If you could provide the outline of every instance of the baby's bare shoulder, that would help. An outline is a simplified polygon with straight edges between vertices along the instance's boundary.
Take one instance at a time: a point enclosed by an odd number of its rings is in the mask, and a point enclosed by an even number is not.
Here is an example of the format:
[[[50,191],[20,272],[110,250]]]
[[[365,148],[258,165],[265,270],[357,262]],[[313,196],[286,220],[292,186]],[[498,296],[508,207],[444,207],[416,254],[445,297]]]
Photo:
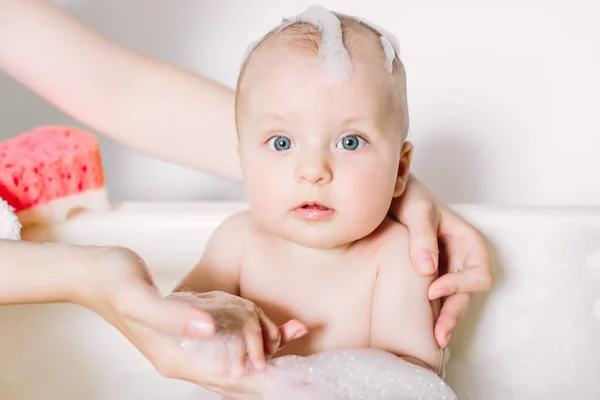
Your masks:
[[[384,221],[375,232],[370,244],[372,250],[376,255],[379,267],[379,277],[389,285],[399,288],[417,285],[421,288],[425,289],[436,276],[424,276],[418,273],[413,265],[410,253],[410,237],[408,229],[401,223],[393,219],[388,217]]]
[[[254,231],[254,225],[249,211],[240,211],[229,216],[215,229],[210,238],[205,249],[204,258],[215,259],[235,260],[239,262],[240,258],[244,251],[245,246]]]
[[[249,210],[242,210],[244,211],[239,211],[232,214],[225,218],[221,224],[221,226],[225,226],[235,228],[241,228],[248,229],[252,224],[251,214]]]
[[[397,221],[387,216],[383,223],[365,240],[364,247],[375,253],[380,260],[380,265],[387,265],[391,260],[397,265],[399,263],[410,265],[409,242],[409,233],[407,228]]]
[[[212,233],[205,246],[200,260],[193,270],[180,282],[175,291],[191,291],[201,293],[218,290],[233,294],[237,294],[239,290],[239,274],[245,252],[247,242],[252,230],[252,221],[248,212],[238,212],[227,217]]]
[[[232,214],[223,220],[223,221],[215,231],[213,236],[232,239],[238,238],[239,239],[245,238],[254,232],[254,226],[250,211],[245,211],[240,211]]]

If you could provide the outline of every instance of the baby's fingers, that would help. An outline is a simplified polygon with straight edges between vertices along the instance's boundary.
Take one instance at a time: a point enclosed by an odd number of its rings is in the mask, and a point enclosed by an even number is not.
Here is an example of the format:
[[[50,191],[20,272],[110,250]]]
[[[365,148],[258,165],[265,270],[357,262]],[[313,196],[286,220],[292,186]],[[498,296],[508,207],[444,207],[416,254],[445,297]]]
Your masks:
[[[264,344],[263,348],[270,358],[278,349],[280,344],[281,339],[279,330],[276,324],[265,315],[262,310],[258,309],[257,311],[262,329],[263,338]]]
[[[281,335],[281,339],[280,348],[282,348],[291,342],[291,341],[296,340],[302,337],[308,333],[307,327],[301,322],[293,319],[280,326],[279,329]]]
[[[264,350],[265,346],[263,340],[263,332],[261,328],[261,322],[257,319],[249,319],[244,326],[244,336],[247,350],[247,354],[249,359],[257,370],[265,369],[265,357]]]

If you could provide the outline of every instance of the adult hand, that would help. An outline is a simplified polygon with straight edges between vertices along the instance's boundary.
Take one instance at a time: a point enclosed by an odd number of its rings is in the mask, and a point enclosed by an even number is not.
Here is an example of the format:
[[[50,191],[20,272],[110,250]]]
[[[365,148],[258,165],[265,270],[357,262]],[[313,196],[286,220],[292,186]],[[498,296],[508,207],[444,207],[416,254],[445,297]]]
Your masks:
[[[486,240],[480,232],[461,218],[440,201],[419,181],[410,175],[405,193],[392,203],[391,213],[410,230],[410,250],[412,263],[419,273],[429,276],[439,270],[440,277],[430,284],[428,295],[431,300],[445,298],[438,318],[435,325],[435,337],[440,347],[446,347],[452,332],[468,307],[472,292],[485,292],[491,289],[493,282],[493,273],[488,245]]]
[[[256,304],[249,300],[229,293],[217,290],[203,293],[191,292],[174,292],[168,297],[190,303],[210,314],[214,318],[215,334],[214,339],[206,341],[188,342],[197,349],[196,353],[206,361],[204,362],[221,375],[228,375],[235,379],[246,375],[255,370],[264,370],[267,361],[278,351],[291,340],[299,339],[308,333],[306,326],[299,321],[292,319],[278,327]]]
[[[97,313],[115,327],[148,359],[162,376],[190,381],[211,390],[223,393],[251,390],[252,380],[233,381],[229,376],[221,374],[196,351],[193,345],[195,339],[212,339],[215,335],[215,323],[210,314],[200,309],[191,302],[172,296],[164,298],[154,284],[147,267],[141,258],[135,253],[127,249],[116,247],[100,252],[95,258],[91,272],[73,297],[73,301]],[[295,339],[297,325],[288,324],[280,327],[280,348]]]
[[[171,300],[163,297],[154,283],[146,265],[136,253],[125,248],[109,247],[97,255],[88,276],[88,281],[81,285],[80,292],[73,297],[75,302],[97,313],[126,336],[162,375],[196,381],[202,378],[190,366],[186,365],[178,344],[179,338],[211,339],[214,334],[213,319],[209,314],[186,302]]]

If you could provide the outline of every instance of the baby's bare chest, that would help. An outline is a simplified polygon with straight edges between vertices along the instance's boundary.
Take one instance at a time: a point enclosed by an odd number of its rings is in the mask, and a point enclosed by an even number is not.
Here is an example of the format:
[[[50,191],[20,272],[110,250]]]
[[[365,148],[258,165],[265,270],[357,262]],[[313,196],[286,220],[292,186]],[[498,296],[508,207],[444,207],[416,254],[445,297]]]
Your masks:
[[[273,257],[257,252],[249,252],[245,258],[240,281],[242,297],[252,301],[260,307],[277,325],[281,325],[291,319],[296,319],[308,326],[309,334],[283,349],[280,355],[287,354],[295,354],[306,355],[321,351],[343,348],[364,347],[369,345],[371,313],[374,289],[377,278],[378,266],[376,261],[360,257],[343,257],[334,262],[313,260],[310,264],[288,259]]]

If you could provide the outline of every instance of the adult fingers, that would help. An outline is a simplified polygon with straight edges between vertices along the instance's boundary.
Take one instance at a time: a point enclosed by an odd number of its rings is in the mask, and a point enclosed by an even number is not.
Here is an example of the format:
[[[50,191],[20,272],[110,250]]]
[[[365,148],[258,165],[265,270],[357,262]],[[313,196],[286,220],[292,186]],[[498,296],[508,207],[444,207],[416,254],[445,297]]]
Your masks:
[[[425,275],[430,275],[436,272],[439,262],[438,257],[439,251],[437,235],[439,220],[439,213],[432,202],[424,200],[406,208],[401,218],[401,222],[407,226],[410,234],[410,251],[411,259],[418,272]]]
[[[453,295],[457,293],[465,293],[484,292],[489,290],[491,284],[489,271],[485,267],[479,266],[470,266],[454,272],[450,272],[441,276],[431,283],[428,290],[428,296],[430,300],[433,300]]]
[[[232,376],[237,378],[243,376],[245,369],[246,346],[246,342],[245,337],[236,336],[231,338],[227,338],[227,343],[226,344],[228,356],[228,370],[232,375]]]
[[[439,231],[445,243],[445,257],[449,266],[448,271],[455,271],[470,268],[478,268],[478,278],[481,280],[480,284],[487,288],[479,291],[485,291],[490,290],[493,282],[493,269],[491,259],[491,250],[488,242],[481,232],[471,225],[462,219],[450,209],[445,208],[441,210],[441,217],[439,227]]]
[[[265,345],[263,339],[263,332],[261,328],[261,322],[257,319],[250,319],[244,326],[244,334],[248,357],[256,369],[260,370],[265,367]]]
[[[214,321],[209,314],[186,302],[162,297],[156,288],[146,283],[134,283],[128,285],[115,296],[115,302],[114,306],[118,314],[132,319],[165,334],[186,336],[204,339],[210,339],[214,334]]]
[[[469,305],[471,295],[468,293],[459,293],[449,297],[445,300],[435,325],[434,332],[438,345],[443,348],[447,346],[452,332],[456,327],[460,318],[463,316]]]

